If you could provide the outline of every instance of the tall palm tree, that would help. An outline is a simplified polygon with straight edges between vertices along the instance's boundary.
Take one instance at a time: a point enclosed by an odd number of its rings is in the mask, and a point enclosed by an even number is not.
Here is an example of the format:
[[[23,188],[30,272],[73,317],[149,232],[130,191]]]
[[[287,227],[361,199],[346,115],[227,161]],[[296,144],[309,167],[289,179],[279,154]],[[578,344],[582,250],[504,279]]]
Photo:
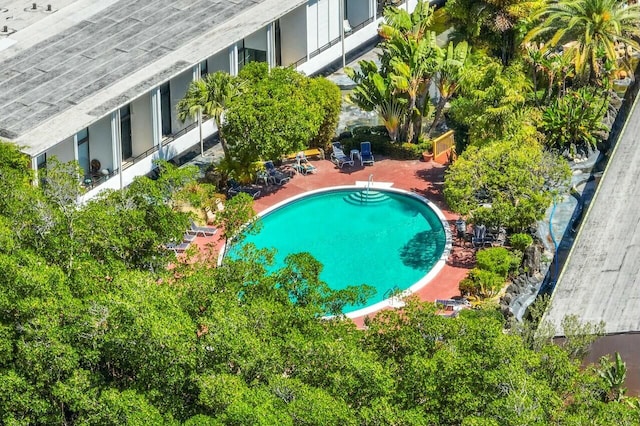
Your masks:
[[[220,142],[226,159],[231,159],[231,154],[223,133],[222,119],[224,112],[228,107],[230,102],[242,93],[243,85],[241,80],[223,71],[218,71],[214,73],[208,74],[202,79],[195,80],[190,84],[186,94],[177,104],[177,108],[178,118],[183,122],[188,118],[198,118],[201,126],[201,119],[202,115],[213,118],[218,129]]]
[[[439,66],[438,73],[436,79],[436,86],[440,95],[433,122],[429,130],[430,137],[442,120],[444,108],[446,104],[458,90],[464,69],[470,49],[467,42],[463,41],[454,46],[452,42],[448,45],[446,55]]]
[[[564,45],[575,52],[574,59],[576,74],[584,80],[596,85],[604,75],[606,62],[619,62],[615,47],[619,42],[637,51],[640,49],[634,37],[640,36],[640,4],[628,5],[626,0],[561,0],[557,2],[551,2],[543,9],[532,17],[543,20],[527,34],[523,43],[551,34],[548,40],[548,46],[553,47],[559,44]]]

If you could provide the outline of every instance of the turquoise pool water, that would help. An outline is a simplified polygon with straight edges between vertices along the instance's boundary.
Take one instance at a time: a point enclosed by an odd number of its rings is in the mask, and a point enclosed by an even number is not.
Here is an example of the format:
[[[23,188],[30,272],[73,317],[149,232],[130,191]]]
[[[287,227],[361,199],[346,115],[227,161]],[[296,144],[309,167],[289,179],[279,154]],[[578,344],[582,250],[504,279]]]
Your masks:
[[[332,289],[341,289],[350,285],[368,284],[376,289],[376,294],[363,306],[350,306],[345,313],[368,306],[388,298],[390,291],[407,289],[426,275],[443,254],[446,238],[442,222],[431,208],[423,202],[409,195],[372,189],[367,197],[366,190],[351,189],[326,192],[310,195],[287,204],[263,216],[259,234],[247,235],[241,243],[253,243],[259,248],[273,248],[277,250],[275,268],[282,266],[284,258],[290,253],[309,252],[324,265],[321,277]]]

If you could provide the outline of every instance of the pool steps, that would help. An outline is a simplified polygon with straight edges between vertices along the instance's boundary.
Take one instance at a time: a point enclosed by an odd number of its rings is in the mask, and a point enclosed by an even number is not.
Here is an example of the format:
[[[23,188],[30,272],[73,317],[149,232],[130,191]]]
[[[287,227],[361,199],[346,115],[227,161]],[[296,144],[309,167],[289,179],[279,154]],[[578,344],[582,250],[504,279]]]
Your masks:
[[[343,198],[348,203],[355,205],[370,204],[378,204],[389,200],[390,198],[384,193],[379,191],[373,190],[366,190],[353,192]]]

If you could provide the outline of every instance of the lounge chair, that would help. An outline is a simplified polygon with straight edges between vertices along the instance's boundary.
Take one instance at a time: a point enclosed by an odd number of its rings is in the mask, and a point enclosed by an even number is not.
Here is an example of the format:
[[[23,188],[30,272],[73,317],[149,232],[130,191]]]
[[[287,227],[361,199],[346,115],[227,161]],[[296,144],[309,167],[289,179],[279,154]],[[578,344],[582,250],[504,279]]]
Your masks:
[[[367,141],[363,142],[361,142],[360,157],[361,165],[370,164],[374,164],[374,159],[373,155],[371,151],[371,143]]]
[[[266,161],[264,165],[269,176],[269,180],[274,183],[280,185],[290,180],[291,178],[290,176],[276,168],[272,161]]]
[[[194,241],[197,236],[198,235],[194,233],[190,233],[191,230],[187,230],[187,231],[183,236],[183,242],[188,242],[190,243]]]
[[[354,166],[354,161],[348,156],[344,152],[339,146],[342,146],[338,143],[333,143],[333,151],[331,155],[331,160],[341,169],[345,164],[350,166]]]
[[[306,175],[310,173],[317,173],[317,168],[310,163],[303,152],[300,152],[296,157],[295,162],[292,166],[297,172]]]
[[[261,189],[251,186],[243,186],[231,178],[228,182],[228,187],[227,194],[232,197],[242,192],[250,195],[254,200],[261,195]]]
[[[175,254],[183,253],[187,250],[191,243],[189,242],[183,242],[179,244],[171,243],[166,244],[166,248],[173,251]]]
[[[200,235],[204,237],[212,236],[216,234],[218,228],[206,226],[199,226],[195,224],[192,219],[190,229],[187,230],[187,234],[194,236]]]
[[[485,225],[480,224],[482,225],[475,225],[474,227],[472,239],[472,243],[474,248],[479,248],[484,247],[486,239],[486,229]]]

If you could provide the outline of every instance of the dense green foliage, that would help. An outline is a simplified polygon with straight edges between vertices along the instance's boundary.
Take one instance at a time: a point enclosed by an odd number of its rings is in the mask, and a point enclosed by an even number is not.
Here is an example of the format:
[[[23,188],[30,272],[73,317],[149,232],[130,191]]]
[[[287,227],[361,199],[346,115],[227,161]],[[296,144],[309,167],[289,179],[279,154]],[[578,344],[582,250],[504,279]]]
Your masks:
[[[578,83],[597,85],[609,88],[608,75],[619,62],[625,59],[627,45],[636,51],[640,49],[636,38],[640,33],[638,25],[640,18],[640,5],[621,0],[563,0],[556,2],[550,2],[533,16],[538,25],[530,31],[525,40],[545,40],[551,48],[564,44],[572,54]],[[622,57],[615,51],[619,44],[625,52]]]
[[[502,64],[507,65],[512,61],[517,52],[523,29],[523,24],[530,15],[545,3],[540,0],[507,0],[503,1],[491,0],[447,0],[445,9],[459,36],[467,40],[480,49],[489,50],[495,57],[500,58]]]
[[[430,104],[428,93],[430,82],[442,66],[445,57],[443,51],[436,45],[436,34],[431,28],[433,21],[433,10],[426,1],[419,0],[413,12],[407,13],[404,9],[388,8],[384,11],[385,20],[378,30],[383,40],[381,44],[380,67],[373,61],[360,61],[358,70],[346,68],[345,72],[357,85],[350,96],[350,100],[366,111],[377,111],[393,141],[416,142],[422,128],[422,120],[428,116]]]
[[[231,103],[225,116],[224,130],[234,159],[242,165],[248,165],[258,160],[277,160],[284,155],[306,148],[312,144],[326,146],[334,134],[340,110],[341,96],[337,86],[323,78],[308,78],[290,68],[278,68],[268,69],[267,64],[255,62],[249,64],[242,69],[238,78],[245,82],[243,96],[235,98]]]
[[[521,233],[517,233],[510,236],[509,240],[512,247],[517,250],[523,252],[533,243],[532,237],[528,234]]]
[[[33,187],[26,163],[10,144],[0,144],[0,184],[13,189],[3,197],[0,217],[0,420],[4,424],[120,425],[124,424],[335,425],[566,424],[637,424],[640,412],[619,388],[619,373],[608,364],[598,372],[581,370],[562,348],[544,342],[540,351],[530,350],[519,335],[503,333],[503,320],[496,311],[468,311],[456,318],[439,317],[431,305],[408,300],[404,311],[383,311],[362,331],[340,317],[321,319],[326,312],[336,313],[365,294],[357,287],[334,293],[318,277],[323,266],[306,254],[290,256],[281,270],[266,272],[273,254],[248,250],[242,257],[215,268],[200,262],[176,263],[172,269],[164,267],[170,259],[161,244],[179,236],[187,225],[187,217],[169,208],[180,189],[190,184],[191,169],[175,170],[166,164],[158,181],[141,178],[125,191],[109,193],[83,206],[69,204],[80,185],[72,178],[60,182],[70,165],[51,168],[42,187]],[[579,354],[580,334],[571,333],[567,352]],[[245,203],[239,198],[238,209],[245,212]]]
[[[454,211],[471,216],[475,222],[497,227],[504,226],[517,230],[525,229],[536,220],[541,219],[550,202],[554,189],[567,182],[570,173],[567,165],[556,157],[544,152],[538,143],[523,143],[512,140],[489,143],[481,147],[470,146],[447,171],[444,190],[444,194],[448,204]]]
[[[222,119],[223,115],[233,100],[241,96],[243,91],[243,81],[234,76],[222,71],[218,71],[207,75],[200,79],[191,82],[185,95],[176,105],[178,118],[184,122],[189,118],[193,119],[197,119],[200,114],[205,118],[210,117],[214,119],[219,133],[219,138],[226,158],[229,159],[230,155],[229,148],[224,133],[224,129],[222,125]]]
[[[542,128],[547,137],[547,145],[561,150],[565,148],[575,152],[577,148],[594,148],[599,140],[603,140],[602,134],[607,132],[607,128],[602,121],[607,109],[607,99],[596,94],[594,90],[583,87],[574,91],[570,91],[564,96],[555,100],[544,110],[542,118]]]

